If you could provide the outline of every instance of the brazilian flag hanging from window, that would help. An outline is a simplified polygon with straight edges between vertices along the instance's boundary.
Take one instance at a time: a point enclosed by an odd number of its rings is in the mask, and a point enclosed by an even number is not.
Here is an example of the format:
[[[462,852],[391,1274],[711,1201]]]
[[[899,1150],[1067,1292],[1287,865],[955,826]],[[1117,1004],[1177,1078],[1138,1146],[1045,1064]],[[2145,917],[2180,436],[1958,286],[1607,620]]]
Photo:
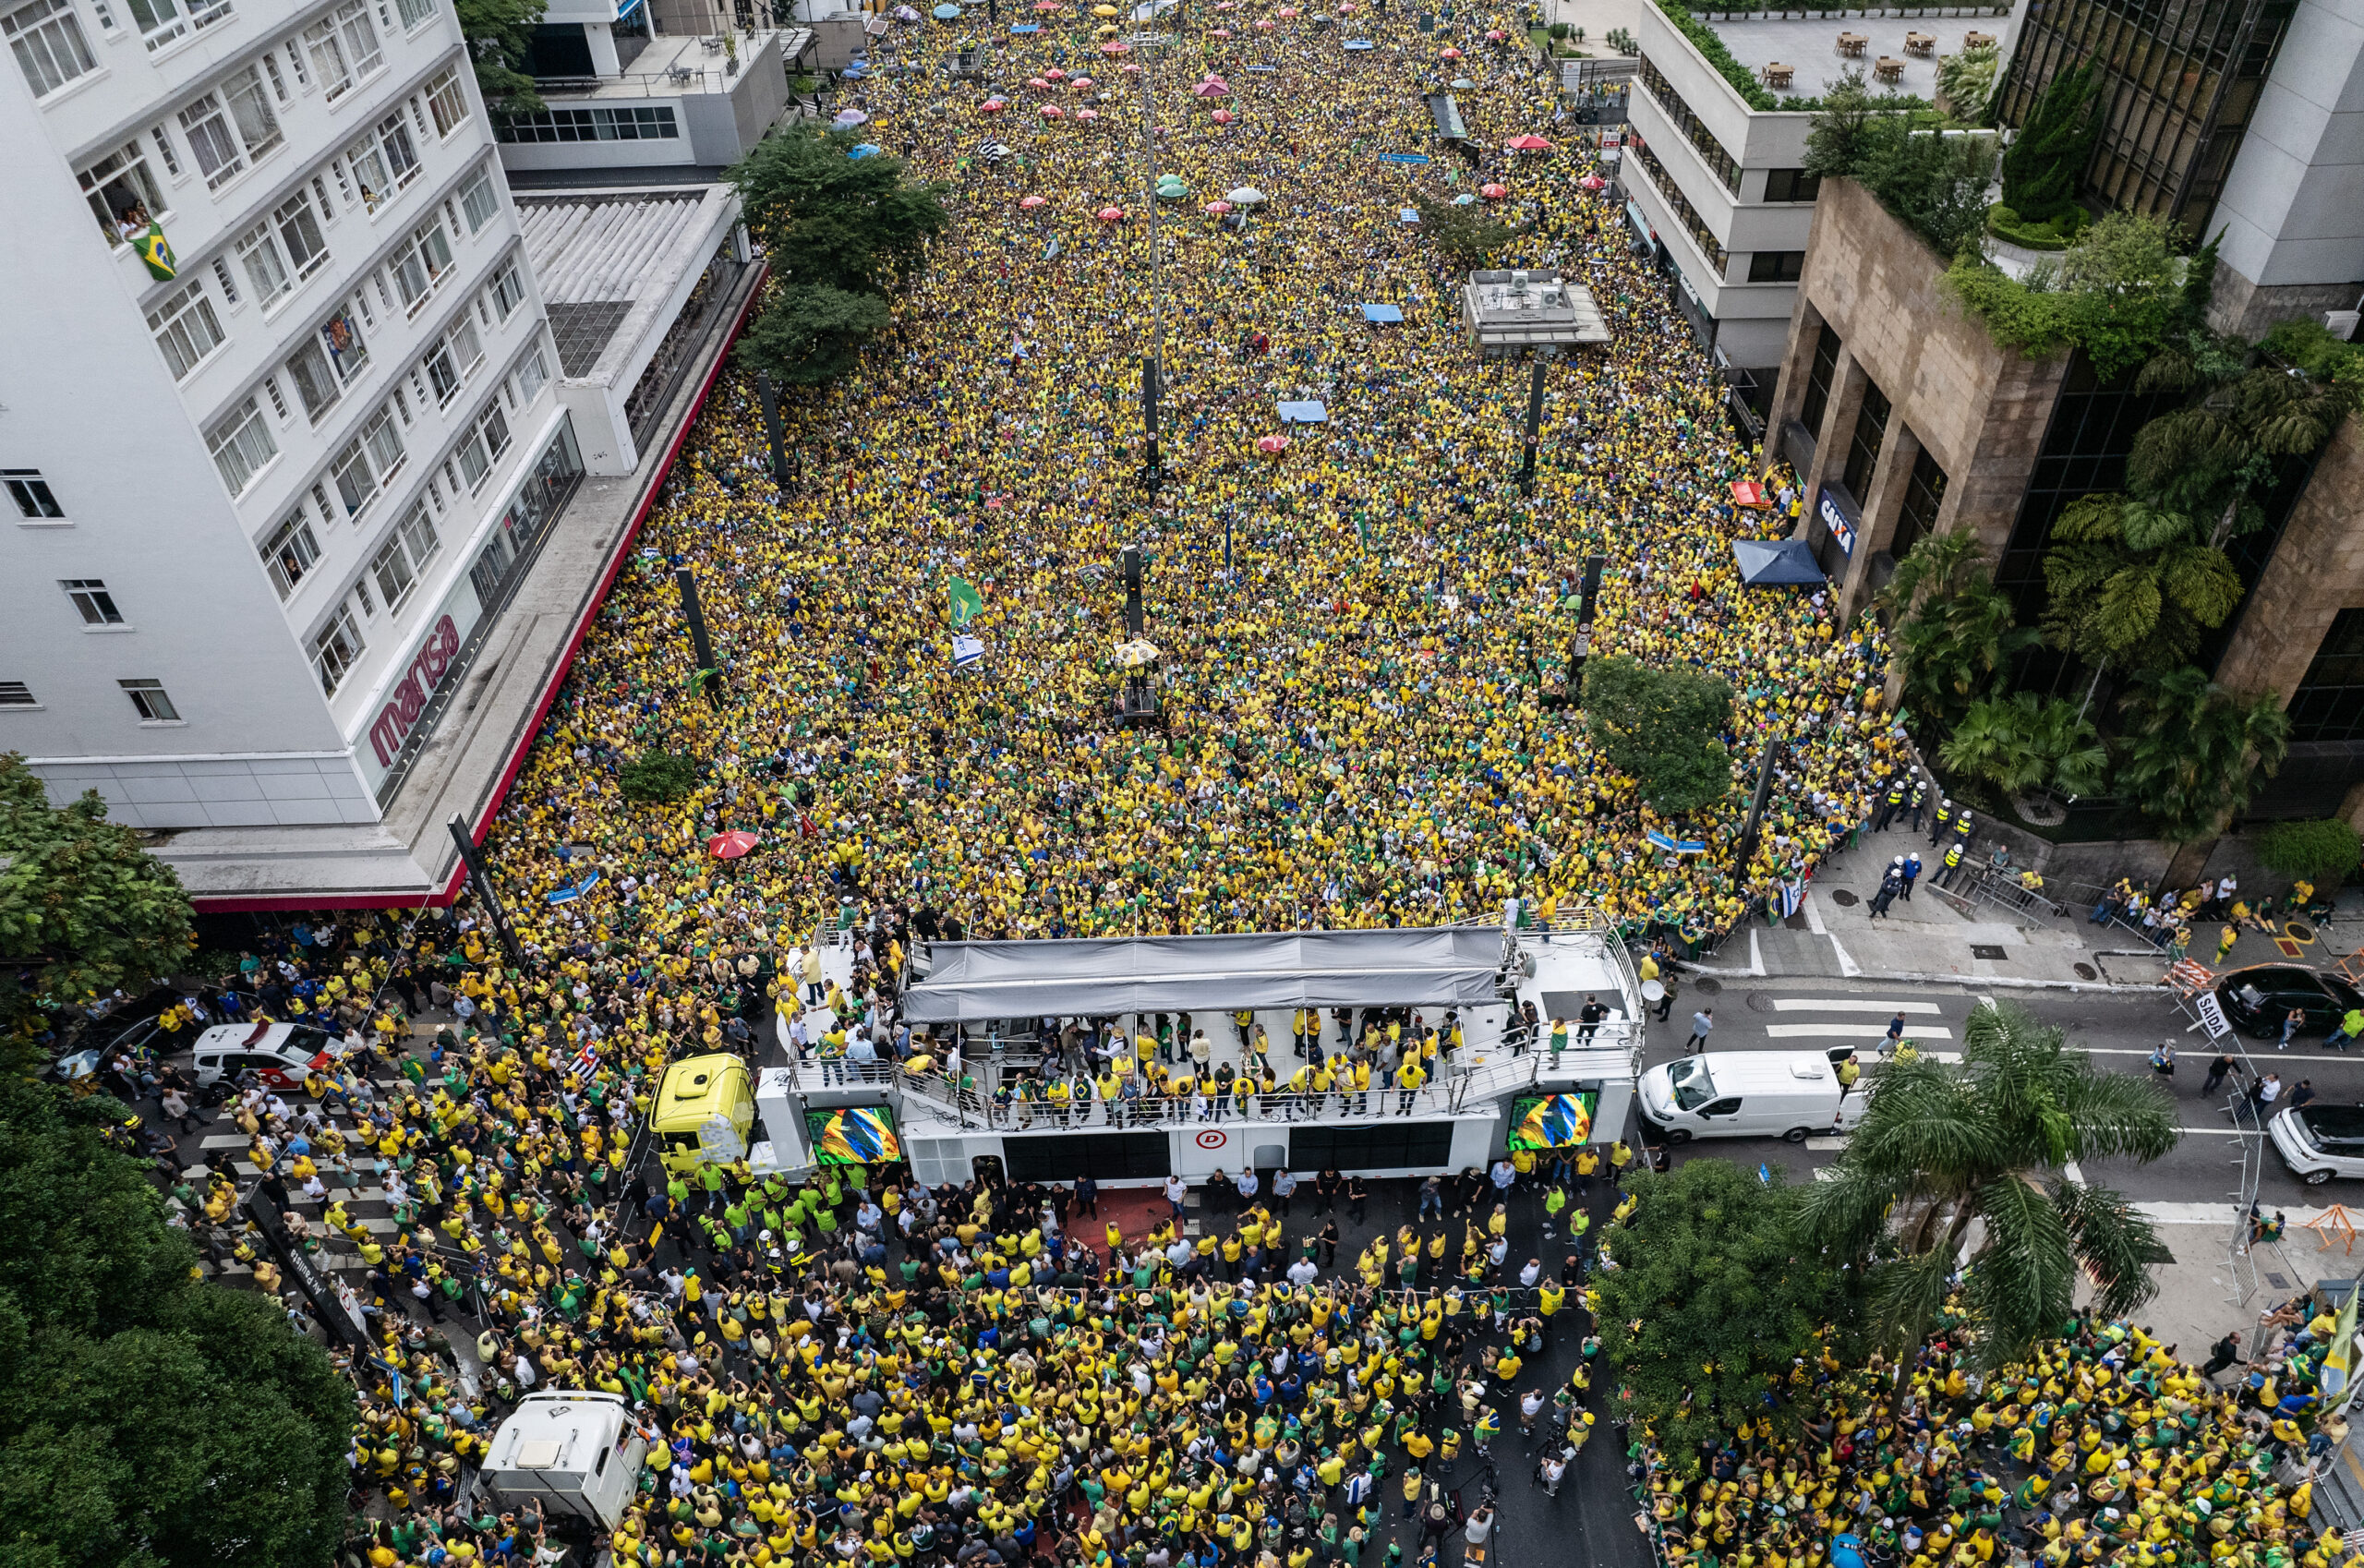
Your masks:
[[[159,223],[151,220],[146,231],[134,238],[133,245],[154,279],[168,282],[176,276],[176,261]]]

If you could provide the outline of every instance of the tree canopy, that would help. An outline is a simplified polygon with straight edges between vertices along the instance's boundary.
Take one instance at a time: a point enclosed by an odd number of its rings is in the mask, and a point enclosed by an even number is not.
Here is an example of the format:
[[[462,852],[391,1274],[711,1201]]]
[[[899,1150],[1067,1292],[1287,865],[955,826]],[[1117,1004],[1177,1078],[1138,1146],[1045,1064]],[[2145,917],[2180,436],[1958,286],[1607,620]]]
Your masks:
[[[185,962],[190,951],[193,911],[174,870],[147,854],[135,830],[107,821],[105,802],[92,790],[63,808],[51,807],[42,780],[17,753],[0,754],[0,1047],[20,1054],[42,1030],[50,1010],[117,989],[139,990]]]
[[[778,287],[766,311],[747,328],[736,351],[740,361],[790,385],[817,385],[832,381],[850,370],[858,360],[862,344],[891,320],[891,308],[881,296],[827,286],[790,283]]]
[[[1505,222],[1477,204],[1459,205],[1416,192],[1413,198],[1423,236],[1449,258],[1454,266],[1466,270],[1484,269],[1497,252],[1524,232],[1521,226]]]
[[[1889,93],[1873,93],[1859,70],[1850,69],[1827,90],[1809,129],[1805,167],[1818,176],[1856,178],[1896,216],[1924,237],[1943,256],[1951,257],[1977,237],[1985,223],[1986,199],[1996,159],[1994,139],[1985,135],[1943,136],[1917,125],[1918,102]]]
[[[2099,1309],[2113,1318],[2129,1312],[2154,1293],[2148,1268],[2165,1255],[2150,1224],[2117,1192],[2072,1182],[2056,1173],[2069,1163],[2116,1157],[2147,1164],[2174,1147],[2179,1137],[2173,1102],[2145,1078],[2104,1072],[2067,1045],[2063,1029],[2041,1024],[2020,1007],[1981,1006],[1969,1018],[1960,1063],[1899,1062],[1873,1077],[1864,1114],[1835,1167],[1802,1196],[1801,1233],[1844,1260],[1869,1269],[1869,1324],[1878,1339],[1910,1356],[1945,1304],[1958,1269],[1969,1268],[1964,1292],[1980,1358],[1989,1367],[2008,1362],[2068,1321],[2081,1272],[2095,1282]]]
[[[909,183],[903,159],[886,153],[850,158],[856,139],[849,133],[800,125],[769,135],[724,176],[740,191],[748,225],[762,238],[779,282],[857,293],[883,293],[898,285],[920,262],[927,239],[943,230],[950,220],[942,203],[946,187]]]
[[[1620,1267],[1596,1274],[1601,1349],[1617,1373],[1616,1411],[1649,1422],[1660,1451],[1677,1461],[1760,1415],[1792,1420],[1803,1406],[1786,1400],[1767,1408],[1767,1381],[1785,1376],[1827,1325],[1848,1318],[1851,1304],[1839,1272],[1797,1236],[1798,1190],[1716,1159],[1693,1159],[1665,1175],[1643,1172],[1627,1184],[1637,1201],[1634,1215],[1605,1240]]]
[[[488,109],[497,113],[536,113],[546,107],[529,70],[534,32],[546,13],[546,0],[454,0],[455,11],[471,58],[481,94]]]
[[[0,1538],[22,1568],[177,1568],[235,1562],[243,1568],[296,1568],[328,1562],[342,1535],[355,1395],[320,1349],[293,1332],[275,1301],[199,1282],[187,1237],[166,1225],[161,1199],[137,1162],[110,1144],[106,1130],[126,1113],[103,1094],[79,1100],[13,1074],[0,1074]]]
[[[2001,161],[2002,201],[2028,223],[2045,223],[2075,203],[2078,187],[2100,128],[2100,116],[2093,111],[2098,91],[2095,62],[2090,61],[2056,75],[2038,99],[2025,125]]]
[[[2243,700],[2209,680],[2204,670],[2189,667],[2144,674],[2120,702],[2126,727],[2116,778],[2119,794],[2155,822],[2162,836],[2175,843],[2190,843],[2216,836],[2229,817],[2247,807],[2258,774],[2274,775],[2288,753],[2290,722],[2279,694]]]
[[[1651,668],[1622,655],[1591,659],[1585,671],[1584,693],[1587,736],[1596,751],[1614,767],[1634,778],[1644,800],[1654,809],[1670,815],[1697,810],[1722,799],[1731,788],[1731,762],[1721,733],[1729,722],[1732,694],[1725,681],[1686,667]]]

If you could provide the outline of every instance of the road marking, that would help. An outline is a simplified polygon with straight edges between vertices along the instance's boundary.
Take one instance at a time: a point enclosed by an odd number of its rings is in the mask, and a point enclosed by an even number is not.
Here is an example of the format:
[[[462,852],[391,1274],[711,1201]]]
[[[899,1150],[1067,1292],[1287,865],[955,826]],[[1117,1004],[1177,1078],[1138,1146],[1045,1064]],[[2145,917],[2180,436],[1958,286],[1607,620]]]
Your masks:
[[[2334,1063],[2354,1061],[2358,1058],[2346,1054],[2297,1054],[2279,1051],[2269,1053],[2261,1050],[2253,1054],[2258,1059],[2278,1063],[2286,1061]],[[2150,1051],[2141,1049],[2084,1047],[2070,1046],[2069,1049],[2082,1049],[2086,1055],[2149,1056]]]
[[[1942,1014],[1941,1005],[1925,1002],[1890,1002],[1875,1000],[1801,998],[1777,998],[1772,1004],[1776,1011],[1834,1011],[1918,1014],[1935,1016]]]
[[[1887,1033],[1886,1026],[1874,1024],[1819,1023],[1771,1024],[1765,1027],[1769,1038],[1794,1038],[1827,1037],[1836,1039],[1884,1039]],[[1923,1025],[1913,1027],[1910,1036],[1916,1039],[1924,1037],[1951,1040],[1952,1032],[1943,1026]]]
[[[1840,1151],[1846,1148],[1848,1140],[1842,1137],[1809,1137],[1805,1141],[1804,1147],[1811,1152],[1823,1152]]]

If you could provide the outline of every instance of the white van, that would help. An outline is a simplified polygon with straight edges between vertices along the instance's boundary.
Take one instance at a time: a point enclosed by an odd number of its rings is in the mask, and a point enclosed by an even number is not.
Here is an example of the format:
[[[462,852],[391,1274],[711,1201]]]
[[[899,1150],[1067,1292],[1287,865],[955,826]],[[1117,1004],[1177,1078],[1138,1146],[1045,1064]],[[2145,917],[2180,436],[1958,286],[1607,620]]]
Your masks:
[[[1863,1112],[1865,1084],[1842,1096],[1831,1055],[1765,1052],[1724,1052],[1685,1056],[1647,1068],[1638,1080],[1639,1114],[1646,1128],[1670,1144],[1706,1137],[1777,1137],[1794,1143],[1815,1135],[1851,1129]]]

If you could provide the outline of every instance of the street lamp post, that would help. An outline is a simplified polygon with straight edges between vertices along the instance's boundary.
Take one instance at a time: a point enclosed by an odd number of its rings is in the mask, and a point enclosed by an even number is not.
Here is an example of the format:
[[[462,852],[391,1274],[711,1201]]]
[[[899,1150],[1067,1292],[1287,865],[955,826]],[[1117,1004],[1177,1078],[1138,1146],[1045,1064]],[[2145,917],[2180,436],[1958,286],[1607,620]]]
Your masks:
[[[1146,169],[1145,199],[1152,247],[1152,333],[1150,352],[1143,360],[1142,398],[1147,462],[1144,477],[1153,504],[1162,476],[1158,405],[1162,377],[1163,323],[1162,248],[1162,217],[1157,191],[1156,121],[1153,61],[1162,35],[1140,31],[1131,42],[1144,55],[1141,70],[1143,106],[1143,139]]]

